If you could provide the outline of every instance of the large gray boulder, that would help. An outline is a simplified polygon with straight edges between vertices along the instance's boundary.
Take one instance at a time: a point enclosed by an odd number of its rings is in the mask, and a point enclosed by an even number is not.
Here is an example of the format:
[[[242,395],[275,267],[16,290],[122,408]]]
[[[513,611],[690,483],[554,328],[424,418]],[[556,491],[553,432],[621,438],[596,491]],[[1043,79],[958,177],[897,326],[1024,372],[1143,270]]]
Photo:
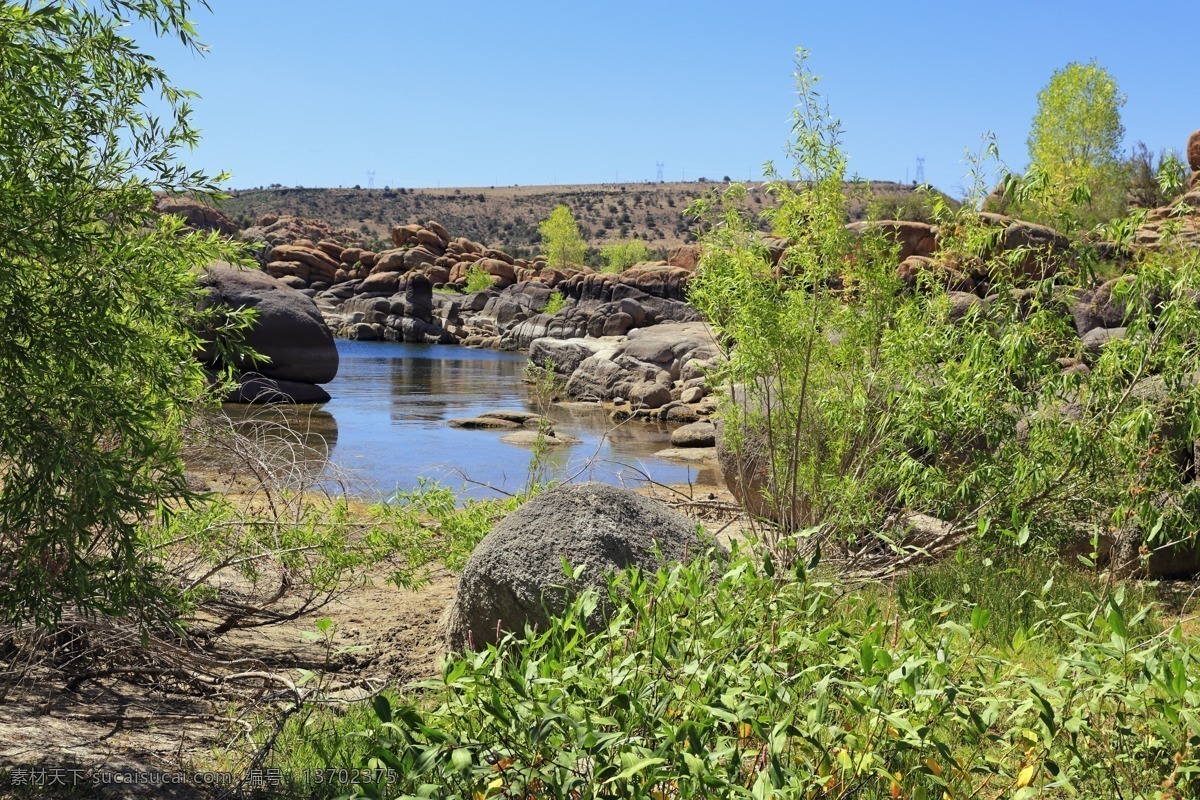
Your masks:
[[[601,483],[586,483],[565,486],[540,494],[502,520],[475,550],[460,577],[455,601],[448,613],[447,638],[451,651],[477,650],[497,640],[497,631],[522,632],[527,624],[544,629],[551,615],[562,613],[569,592],[604,585],[605,575],[635,565],[651,572],[664,563],[683,562],[702,553],[706,546],[694,522],[661,503],[628,490]],[[569,587],[561,565],[564,557],[575,567],[583,568],[578,584]],[[598,625],[604,617],[603,607],[591,621]],[[653,553],[656,543],[662,556]]]
[[[270,359],[268,363],[237,365],[271,379],[304,384],[321,384],[333,380],[338,370],[338,353],[332,334],[312,299],[260,271],[236,269],[219,262],[208,267],[199,282],[210,290],[201,307],[220,305],[235,309],[252,308],[257,310],[258,319],[246,338],[246,345]],[[206,351],[201,357],[209,367],[217,367],[214,354]]]

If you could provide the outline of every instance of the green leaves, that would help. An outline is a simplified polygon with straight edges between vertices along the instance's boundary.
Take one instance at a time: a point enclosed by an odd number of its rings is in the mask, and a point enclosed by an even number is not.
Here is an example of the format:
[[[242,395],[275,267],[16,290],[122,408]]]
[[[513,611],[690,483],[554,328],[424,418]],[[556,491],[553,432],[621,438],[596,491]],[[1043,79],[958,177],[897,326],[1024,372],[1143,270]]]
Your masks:
[[[628,241],[615,243],[602,248],[601,257],[604,263],[603,272],[620,273],[637,263],[651,260],[651,252],[644,242],[640,239],[635,238]]]
[[[844,593],[811,580],[787,581],[765,575],[750,553],[719,569],[706,560],[644,576],[629,573],[613,579],[609,596],[623,600],[607,629],[581,636],[584,606],[571,607],[546,630],[446,664],[445,680],[431,683],[416,707],[373,700],[376,723],[360,733],[371,740],[370,756],[397,769],[399,782],[381,788],[380,796],[484,797],[489,796],[684,798],[785,795],[891,797],[893,781],[912,797],[972,796],[984,781],[1000,790],[1070,788],[1081,797],[1117,797],[1127,785],[1156,786],[1176,771],[1176,757],[1200,731],[1200,681],[1195,641],[1143,634],[1132,624],[1125,649],[1083,630],[1076,636],[1065,630],[1052,649],[1030,639],[1018,659],[988,645],[989,614],[976,607],[968,612],[922,599],[902,609],[869,591]],[[1028,621],[1035,629],[1050,624],[1053,608]],[[1116,596],[1106,609],[1135,617]]]
[[[559,205],[551,213],[549,217],[537,225],[541,240],[542,250],[550,267],[560,269],[570,266],[582,264],[586,251],[586,244],[579,232],[577,222],[566,205]]]
[[[181,598],[147,548],[145,523],[170,501],[194,499],[184,480],[178,454],[182,429],[193,410],[219,398],[222,382],[208,377],[194,356],[202,345],[199,334],[215,317],[199,309],[198,270],[213,260],[240,261],[242,250],[217,238],[183,230],[180,221],[154,217],[155,192],[213,193],[216,183],[178,162],[177,152],[195,141],[185,97],[133,41],[118,34],[119,15],[137,17],[194,45],[185,1],[113,0],[96,11],[80,3],[0,4],[0,253],[6,267],[0,277],[0,301],[7,311],[0,323],[0,426],[5,431],[0,451],[5,467],[0,513],[0,622],[52,626],[68,607],[85,615],[133,613],[143,619],[174,616]],[[218,337],[227,344],[244,329],[245,317],[230,316]],[[147,115],[144,100],[160,94],[168,106],[165,119]]]
[[[1120,215],[1124,208],[1125,176],[1121,156],[1125,131],[1119,114],[1126,100],[1112,76],[1096,62],[1072,63],[1054,72],[1049,82],[1038,94],[1038,110],[1032,122],[1028,142],[1031,165],[1026,180],[1028,188],[1020,199],[1018,211],[1023,218],[1034,218],[1054,224],[1065,230],[1086,228]]]

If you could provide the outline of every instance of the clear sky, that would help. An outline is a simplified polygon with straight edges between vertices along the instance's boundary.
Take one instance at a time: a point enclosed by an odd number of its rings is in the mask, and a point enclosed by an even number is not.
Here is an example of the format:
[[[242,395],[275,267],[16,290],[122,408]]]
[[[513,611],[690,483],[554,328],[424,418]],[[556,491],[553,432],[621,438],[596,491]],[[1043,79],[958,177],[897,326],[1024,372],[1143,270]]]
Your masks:
[[[1027,161],[1025,141],[1039,90],[1057,67],[1095,58],[1114,75],[1129,101],[1122,112],[1128,141],[1182,150],[1189,132],[1200,127],[1200,86],[1191,39],[1200,22],[1198,0],[1068,0],[956,2],[654,2],[454,2],[447,0],[211,0],[212,13],[196,13],[201,38],[212,50],[200,59],[171,41],[147,43],[178,84],[201,93],[194,112],[204,140],[187,162],[212,171],[231,170],[234,189],[261,185],[366,186],[372,170],[376,187],[476,186],[653,180],[662,161],[665,179],[759,178],[764,160],[782,161],[794,99],[792,72],[795,47],[804,46],[835,114],[843,120],[852,173],[875,180],[912,180],[918,156],[924,156],[926,180],[953,194],[961,194],[964,148],[978,146],[982,133],[995,131],[1004,161],[1018,169]]]

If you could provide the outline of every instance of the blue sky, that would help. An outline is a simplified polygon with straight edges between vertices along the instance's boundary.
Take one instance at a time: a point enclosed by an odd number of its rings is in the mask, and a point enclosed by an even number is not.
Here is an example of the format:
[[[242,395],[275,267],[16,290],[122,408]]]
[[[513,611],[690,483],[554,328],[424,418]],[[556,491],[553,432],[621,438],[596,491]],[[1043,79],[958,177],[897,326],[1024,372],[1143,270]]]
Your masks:
[[[1132,2],[1065,0],[987,3],[965,2],[479,2],[375,0],[211,0],[213,13],[197,12],[198,31],[212,51],[199,59],[171,41],[146,43],[179,85],[200,92],[194,117],[204,136],[189,165],[232,172],[234,189],[260,185],[365,186],[372,170],[377,187],[475,186],[653,180],[660,161],[667,179],[759,178],[764,160],[782,161],[794,98],[792,72],[795,48],[805,47],[834,113],[842,119],[852,172],[876,181],[913,179],[918,155],[924,157],[926,180],[953,194],[961,194],[964,151],[989,130],[997,135],[1002,158],[1015,169],[1026,163],[1025,141],[1039,90],[1058,67],[1095,58],[1114,75],[1129,100],[1122,113],[1129,141],[1182,150],[1190,131],[1200,126],[1200,87],[1188,38],[1198,19],[1195,0]]]

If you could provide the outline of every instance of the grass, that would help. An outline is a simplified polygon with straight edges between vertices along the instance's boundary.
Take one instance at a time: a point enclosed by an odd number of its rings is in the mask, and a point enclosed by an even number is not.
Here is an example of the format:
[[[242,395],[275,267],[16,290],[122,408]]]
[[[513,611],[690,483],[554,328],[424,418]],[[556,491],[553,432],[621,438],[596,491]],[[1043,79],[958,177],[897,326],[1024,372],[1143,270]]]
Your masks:
[[[979,609],[989,620],[980,634],[980,639],[1000,653],[1011,652],[1014,640],[1028,640],[1031,635],[1040,634],[1060,645],[1070,640],[1069,630],[1061,625],[1061,618],[1068,615],[1074,618],[1086,617],[1096,610],[1096,598],[1109,590],[1106,577],[1041,554],[1016,552],[1005,548],[963,548],[945,561],[900,577],[892,587],[896,603],[916,615],[952,607],[958,611]],[[1130,602],[1143,605],[1155,602],[1155,596],[1147,589],[1131,584],[1128,589]],[[1148,619],[1138,633],[1147,635],[1157,630]]]

